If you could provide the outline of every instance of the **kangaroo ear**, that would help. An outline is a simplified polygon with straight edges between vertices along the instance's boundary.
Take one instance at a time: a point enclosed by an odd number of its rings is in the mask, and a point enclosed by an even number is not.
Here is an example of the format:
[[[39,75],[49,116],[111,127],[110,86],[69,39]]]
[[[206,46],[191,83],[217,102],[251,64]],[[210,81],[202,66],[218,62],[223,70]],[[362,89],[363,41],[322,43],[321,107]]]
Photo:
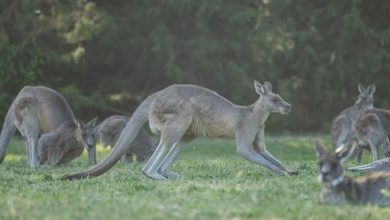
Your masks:
[[[87,123],[87,125],[90,129],[91,128],[95,127],[96,122],[98,118],[99,117],[97,117],[93,119]]]
[[[254,85],[256,93],[260,95],[260,96],[265,95],[266,95],[266,91],[262,84],[255,80],[254,83]]]
[[[374,84],[370,84],[367,89],[367,92],[371,95],[373,95],[376,90],[376,85]]]
[[[327,154],[327,150],[325,148],[319,141],[315,141],[315,148],[316,154],[319,158],[320,157],[323,155]]]
[[[267,92],[272,92],[272,84],[270,82],[266,81],[263,83],[263,86]]]
[[[359,82],[358,87],[359,93],[361,93],[365,91],[364,85],[363,87]]]
[[[74,122],[78,128],[83,129],[85,127],[85,123],[79,119],[74,119]]]

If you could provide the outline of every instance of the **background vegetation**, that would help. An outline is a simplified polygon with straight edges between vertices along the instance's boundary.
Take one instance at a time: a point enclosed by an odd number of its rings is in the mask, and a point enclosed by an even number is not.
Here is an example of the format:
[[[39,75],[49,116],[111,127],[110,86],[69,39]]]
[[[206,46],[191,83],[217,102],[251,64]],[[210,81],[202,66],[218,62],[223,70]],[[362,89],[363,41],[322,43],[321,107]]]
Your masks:
[[[294,106],[289,116],[272,116],[267,129],[279,132],[299,132],[328,131],[331,120],[340,110],[352,104],[357,94],[357,83],[376,83],[378,87],[375,104],[384,108],[390,108],[389,90],[390,50],[390,1],[380,0],[349,0],[345,1],[333,0],[185,0],[113,0],[109,1],[65,0],[1,0],[0,5],[0,119],[1,122],[13,98],[24,85],[47,85],[63,93],[81,119],[88,120],[97,115],[104,116],[116,113],[131,113],[140,101],[152,93],[174,83],[188,83],[201,85],[212,89],[238,104],[251,104],[256,98],[252,83],[255,78],[260,81],[269,80],[274,84],[274,88]]]

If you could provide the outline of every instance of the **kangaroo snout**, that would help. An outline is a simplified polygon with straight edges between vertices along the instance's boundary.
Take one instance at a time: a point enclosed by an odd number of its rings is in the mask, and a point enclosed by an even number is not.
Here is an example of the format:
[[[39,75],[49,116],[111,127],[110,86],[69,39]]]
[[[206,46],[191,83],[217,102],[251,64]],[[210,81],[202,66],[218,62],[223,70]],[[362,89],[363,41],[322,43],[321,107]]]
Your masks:
[[[287,104],[283,107],[282,108],[281,113],[284,114],[288,114],[291,110],[291,105],[289,104]]]
[[[89,144],[88,143],[87,148],[88,151],[95,147],[95,145]]]

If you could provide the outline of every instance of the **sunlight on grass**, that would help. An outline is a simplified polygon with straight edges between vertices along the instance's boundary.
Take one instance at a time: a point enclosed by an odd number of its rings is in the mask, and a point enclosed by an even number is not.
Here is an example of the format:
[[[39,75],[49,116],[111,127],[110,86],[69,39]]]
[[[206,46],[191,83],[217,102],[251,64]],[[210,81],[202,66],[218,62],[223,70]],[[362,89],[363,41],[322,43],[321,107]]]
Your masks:
[[[96,146],[96,150],[97,154],[99,154],[103,155],[108,154],[111,150],[111,148],[110,147],[104,148],[101,144],[97,144]],[[88,156],[88,151],[85,149],[84,148],[83,155],[84,156]]]
[[[14,154],[7,154],[6,159],[5,157],[5,161],[19,161],[25,159],[26,159],[26,155]]]

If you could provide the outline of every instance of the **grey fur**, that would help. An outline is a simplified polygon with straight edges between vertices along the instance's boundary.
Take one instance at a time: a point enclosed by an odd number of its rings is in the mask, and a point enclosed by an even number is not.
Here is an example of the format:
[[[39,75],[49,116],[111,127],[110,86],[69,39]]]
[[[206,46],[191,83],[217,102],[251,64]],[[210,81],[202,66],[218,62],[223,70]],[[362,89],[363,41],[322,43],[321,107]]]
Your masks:
[[[28,147],[28,163],[30,167],[36,167],[40,164],[46,163],[49,165],[57,165],[65,163],[80,155],[83,151],[83,142],[81,136],[82,129],[80,123],[76,120],[70,107],[66,100],[57,92],[48,88],[40,86],[28,86],[23,88],[12,103],[6,116],[0,138],[0,155],[1,161],[4,159],[7,148],[15,130],[17,128],[25,139]]]
[[[96,144],[99,139],[104,148],[109,146],[114,147],[129,119],[129,117],[120,115],[114,115],[109,117],[104,120],[97,126],[89,127],[83,135],[83,139],[87,144],[88,148],[96,148]],[[133,161],[132,160],[133,155],[136,155],[137,161],[142,162],[147,159],[152,155],[156,148],[152,141],[146,132],[142,127],[131,145],[130,149],[122,156],[122,162],[128,163]]]
[[[324,146],[317,142],[315,148],[316,152],[320,159],[319,166],[319,180],[324,184],[320,194],[320,201],[325,203],[338,204],[345,202],[361,204],[369,204],[373,205],[386,206],[390,205],[390,197],[388,194],[390,191],[390,173],[377,173],[355,179],[344,176],[343,172],[342,159],[346,157],[344,154],[349,154],[348,149],[339,153],[329,153],[326,151]]]
[[[374,162],[364,165],[350,168],[351,171],[390,171],[390,165],[388,157],[390,157],[390,143],[389,139],[390,135],[390,111],[388,110],[375,108],[365,111],[358,119],[355,124],[354,128],[357,135],[358,141],[362,143],[369,144],[370,148],[373,153]],[[377,147],[381,146],[383,153],[387,158],[381,160],[377,160],[379,159]]]
[[[153,133],[161,133],[160,142],[156,150],[143,169],[144,174],[150,178],[159,180],[177,178],[179,175],[170,170],[172,164],[182,148],[184,143],[198,136],[236,138],[237,152],[246,159],[256,164],[263,166],[280,175],[289,175],[287,169],[267,151],[264,139],[264,123],[272,111],[286,114],[291,110],[291,106],[278,95],[273,93],[271,83],[265,81],[263,85],[255,81],[255,90],[261,97],[251,106],[239,106],[232,103],[223,97],[208,89],[194,85],[173,85],[150,96],[138,107],[129,121],[114,148],[106,159],[87,171],[63,177],[66,179],[77,179],[98,176],[112,167],[127,150],[128,146],[133,140],[141,127],[147,120]]]
[[[375,86],[373,83],[366,88],[359,84],[358,87],[360,93],[354,105],[344,110],[334,119],[332,123],[331,132],[333,144],[335,150],[339,147],[343,145],[347,145],[351,146],[356,140],[356,135],[353,128],[354,124],[358,118],[365,110],[373,108],[373,95],[375,91]],[[354,150],[353,155],[357,156],[357,160],[360,164],[361,162],[363,150],[368,147],[360,144],[355,148],[348,147]]]

